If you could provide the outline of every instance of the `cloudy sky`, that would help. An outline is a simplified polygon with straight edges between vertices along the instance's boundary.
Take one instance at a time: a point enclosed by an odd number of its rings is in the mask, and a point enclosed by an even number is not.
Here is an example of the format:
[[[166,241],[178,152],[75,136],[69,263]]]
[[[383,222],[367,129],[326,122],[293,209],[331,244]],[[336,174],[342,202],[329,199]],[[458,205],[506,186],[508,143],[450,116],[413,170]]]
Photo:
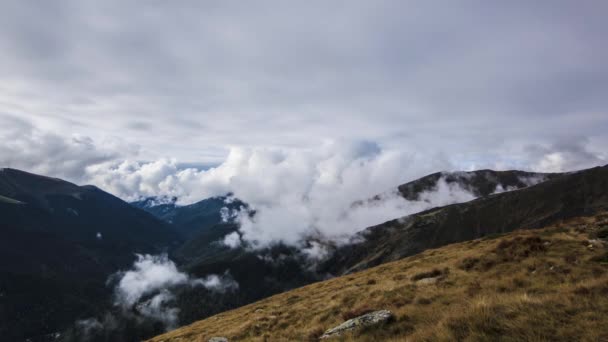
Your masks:
[[[608,2],[600,0],[566,1],[255,1],[8,1],[0,3],[0,165],[96,184],[124,197],[162,193],[181,194],[187,189],[197,188],[197,197],[227,190],[226,184],[245,173],[258,178],[270,172],[278,177],[326,177],[318,171],[329,164],[337,183],[355,161],[374,159],[375,164],[356,177],[358,183],[385,187],[440,169],[517,168],[545,171],[571,170],[608,163],[608,47],[606,43]],[[185,170],[189,166],[201,167],[221,165],[202,182],[197,170]],[[274,166],[288,162],[279,172]]]

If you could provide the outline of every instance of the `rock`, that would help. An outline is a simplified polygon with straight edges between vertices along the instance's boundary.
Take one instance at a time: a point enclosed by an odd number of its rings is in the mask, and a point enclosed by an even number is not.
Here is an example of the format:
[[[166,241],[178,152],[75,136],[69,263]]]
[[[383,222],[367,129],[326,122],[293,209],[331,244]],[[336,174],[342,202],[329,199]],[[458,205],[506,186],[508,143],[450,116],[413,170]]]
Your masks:
[[[417,281],[416,280],[416,284],[423,285],[430,285],[438,283],[439,277],[431,277],[429,278],[424,278]]]
[[[383,323],[391,320],[395,317],[392,312],[387,310],[379,310],[381,311],[376,311],[351,319],[337,326],[326,331],[319,339],[326,339],[340,336],[345,333],[364,327],[371,326]]]
[[[228,339],[225,337],[213,337],[209,339],[208,342],[228,342]]]

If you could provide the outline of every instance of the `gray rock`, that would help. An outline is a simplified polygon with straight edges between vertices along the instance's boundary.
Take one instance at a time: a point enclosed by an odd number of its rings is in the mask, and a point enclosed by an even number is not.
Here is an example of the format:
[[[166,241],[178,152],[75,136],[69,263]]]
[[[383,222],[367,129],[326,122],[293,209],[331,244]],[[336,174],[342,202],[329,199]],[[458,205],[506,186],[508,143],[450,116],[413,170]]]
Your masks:
[[[424,278],[417,281],[416,280],[416,284],[423,285],[429,285],[436,284],[438,281],[440,277],[432,277],[428,278]]]
[[[213,337],[209,339],[208,342],[228,342],[228,339],[225,337]]]
[[[337,326],[326,331],[319,339],[326,339],[340,336],[345,333],[364,327],[375,325],[386,322],[391,320],[395,317],[392,312],[387,310],[380,310],[363,315],[349,320]]]

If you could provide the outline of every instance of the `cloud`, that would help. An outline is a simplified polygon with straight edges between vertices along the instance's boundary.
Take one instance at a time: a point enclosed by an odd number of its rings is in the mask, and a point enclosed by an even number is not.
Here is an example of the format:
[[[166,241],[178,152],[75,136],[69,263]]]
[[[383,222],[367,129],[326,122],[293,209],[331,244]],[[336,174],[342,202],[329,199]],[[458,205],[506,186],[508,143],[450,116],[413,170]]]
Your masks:
[[[225,161],[207,169],[185,168],[174,158],[162,158],[151,161],[136,161],[137,150],[119,143],[99,143],[88,137],[63,137],[39,129],[23,120],[12,118],[6,122],[8,129],[0,131],[0,135],[9,143],[0,146],[0,165],[11,166],[54,176],[65,176],[70,180],[93,184],[126,200],[136,200],[142,197],[155,196],[168,199],[177,198],[179,204],[188,204],[213,196],[222,196],[230,193],[249,204],[256,213],[253,217],[246,211],[240,212],[222,210],[222,217],[227,221],[239,221],[240,233],[227,236],[224,243],[234,248],[245,241],[251,246],[265,246],[278,242],[297,245],[310,238],[317,238],[340,242],[364,228],[430,207],[469,200],[471,195],[440,182],[434,192],[426,194],[427,198],[415,203],[407,202],[393,191],[398,185],[436,171],[462,168],[469,162],[457,154],[451,154],[438,150],[419,150],[410,146],[395,148],[367,140],[331,139],[309,148],[231,147]],[[562,171],[583,168],[606,163],[606,153],[597,149],[591,138],[567,138],[548,144],[532,144],[476,164],[477,167],[520,168],[536,171]],[[381,193],[383,200],[363,205],[352,205],[370,198]]]
[[[164,323],[167,330],[168,330],[178,327],[178,320],[179,308],[170,306],[175,299],[175,297],[168,289],[161,289],[159,293],[156,294],[151,298],[141,302],[136,305],[136,311],[141,315],[147,318],[150,318]]]
[[[240,236],[237,232],[233,232],[224,237],[223,244],[231,248],[235,248],[240,246],[241,244],[241,240]]]
[[[140,300],[144,296],[158,290],[173,286],[190,283],[190,279],[188,275],[179,271],[176,266],[165,254],[156,256],[150,255],[137,255],[137,259],[133,265],[133,269],[122,273],[121,278],[116,287],[116,303],[125,306],[130,307]]]
[[[210,290],[221,292],[237,290],[238,285],[228,272],[220,276],[216,275],[209,275],[204,278],[194,278],[178,270],[174,262],[170,260],[166,254],[160,255],[138,255],[131,270],[118,273],[111,278],[119,278],[115,288],[114,296],[116,305],[127,311],[133,310],[143,317],[163,322],[167,329],[177,327],[179,310],[174,305],[175,296],[171,291],[178,286],[202,286]]]
[[[539,145],[528,146],[527,151],[531,159],[535,161],[531,168],[537,170],[545,172],[563,172],[579,170],[608,163],[608,157],[604,151],[594,151],[590,150],[588,138],[582,137],[571,137],[547,146]]]
[[[548,144],[573,131],[593,138],[594,147],[606,146],[608,76],[605,14],[607,5],[599,0],[581,5],[565,1],[532,3],[517,1],[499,5],[472,1],[450,4],[421,1],[350,1],[347,6],[315,0],[296,5],[265,1],[256,5],[224,1],[212,4],[190,1],[177,4],[156,1],[139,4],[113,0],[102,4],[63,0],[41,5],[21,1],[0,4],[0,48],[5,52],[0,70],[0,116],[14,115],[66,138],[76,133],[100,141],[113,136],[141,146],[141,160],[153,161],[166,156],[186,162],[222,163],[231,145],[243,147],[307,148],[318,143],[310,138],[368,139],[392,148],[407,146],[422,150],[442,150],[481,162],[489,154],[495,158],[516,144]]]
[[[218,292],[222,293],[227,291],[231,291],[239,289],[239,285],[232,277],[230,273],[227,270],[223,275],[219,275],[213,274],[207,276],[203,278],[195,279],[193,282],[194,285],[199,285],[203,286],[208,289]]]
[[[108,140],[102,143],[96,143],[89,137],[75,134],[67,136],[63,136],[37,128],[26,121],[12,117],[4,117],[0,115],[0,141],[0,166],[21,169],[40,174],[61,176],[76,181],[84,181],[85,171],[88,166],[110,161],[122,157],[131,157],[137,154],[137,148],[133,146],[128,146],[118,139]]]
[[[304,149],[254,148],[233,147],[224,162],[214,167],[203,170],[192,168],[180,169],[175,159],[161,159],[149,162],[122,160],[97,164],[86,168],[85,177],[91,182],[125,199],[134,200],[144,196],[176,197],[179,204],[188,204],[209,197],[231,193],[251,207],[241,212],[222,210],[223,217],[228,221],[236,220],[240,225],[240,231],[226,236],[223,242],[233,248],[241,245],[244,240],[248,245],[261,247],[280,242],[305,248],[301,242],[314,238],[342,243],[357,232],[367,227],[432,207],[471,200],[473,195],[453,184],[448,184],[441,180],[433,191],[421,194],[420,199],[414,202],[405,201],[395,190],[398,185],[436,171],[456,169],[453,156],[446,157],[443,153],[420,153],[403,149],[390,149],[371,141],[328,140],[315,148]],[[581,160],[585,159],[588,166],[602,161],[601,156],[585,151],[585,145],[554,144],[551,149],[527,147],[523,152],[533,169],[548,170],[545,159],[554,152],[572,159],[569,164],[561,163],[560,167],[583,165]],[[365,202],[378,194],[382,194],[381,201]],[[257,213],[252,217],[249,210],[253,210]]]

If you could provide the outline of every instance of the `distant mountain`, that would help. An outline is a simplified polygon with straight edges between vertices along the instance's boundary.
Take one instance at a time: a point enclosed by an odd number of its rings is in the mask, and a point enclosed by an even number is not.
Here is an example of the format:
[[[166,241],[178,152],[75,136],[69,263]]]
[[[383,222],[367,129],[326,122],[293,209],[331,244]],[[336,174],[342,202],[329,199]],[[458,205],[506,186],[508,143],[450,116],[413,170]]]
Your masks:
[[[558,173],[539,173],[513,170],[503,171],[486,170],[447,172],[437,172],[399,186],[398,191],[406,200],[418,200],[421,193],[431,191],[437,187],[440,181],[444,181],[448,185],[457,185],[462,189],[471,193],[476,197],[482,197],[501,192],[524,188],[562,175]]]
[[[45,336],[62,330],[79,318],[89,317],[103,310],[109,303],[110,291],[105,284],[110,274],[130,266],[135,257],[133,253],[158,253],[181,243],[181,237],[166,223],[93,186],[79,186],[59,179],[46,177],[12,169],[0,169],[0,335],[3,339],[17,341],[29,338],[33,341],[46,340]]]
[[[134,206],[142,209],[150,213],[158,218],[171,224],[175,230],[185,238],[188,239],[205,232],[217,225],[233,223],[235,213],[242,209],[247,209],[247,205],[241,201],[230,196],[219,196],[206,199],[189,205],[181,206],[176,204],[177,198],[165,198],[151,197],[130,203]]]
[[[452,243],[470,240],[494,234],[506,233],[518,229],[527,229],[536,228],[567,218],[608,209],[608,166],[604,166],[567,174],[553,175],[545,182],[516,191],[501,193],[479,198],[470,202],[455,204],[429,210],[383,223],[360,232],[355,240],[361,242],[339,248],[325,264],[323,269],[336,275],[360,270],[419,253],[430,248],[435,248]]]

